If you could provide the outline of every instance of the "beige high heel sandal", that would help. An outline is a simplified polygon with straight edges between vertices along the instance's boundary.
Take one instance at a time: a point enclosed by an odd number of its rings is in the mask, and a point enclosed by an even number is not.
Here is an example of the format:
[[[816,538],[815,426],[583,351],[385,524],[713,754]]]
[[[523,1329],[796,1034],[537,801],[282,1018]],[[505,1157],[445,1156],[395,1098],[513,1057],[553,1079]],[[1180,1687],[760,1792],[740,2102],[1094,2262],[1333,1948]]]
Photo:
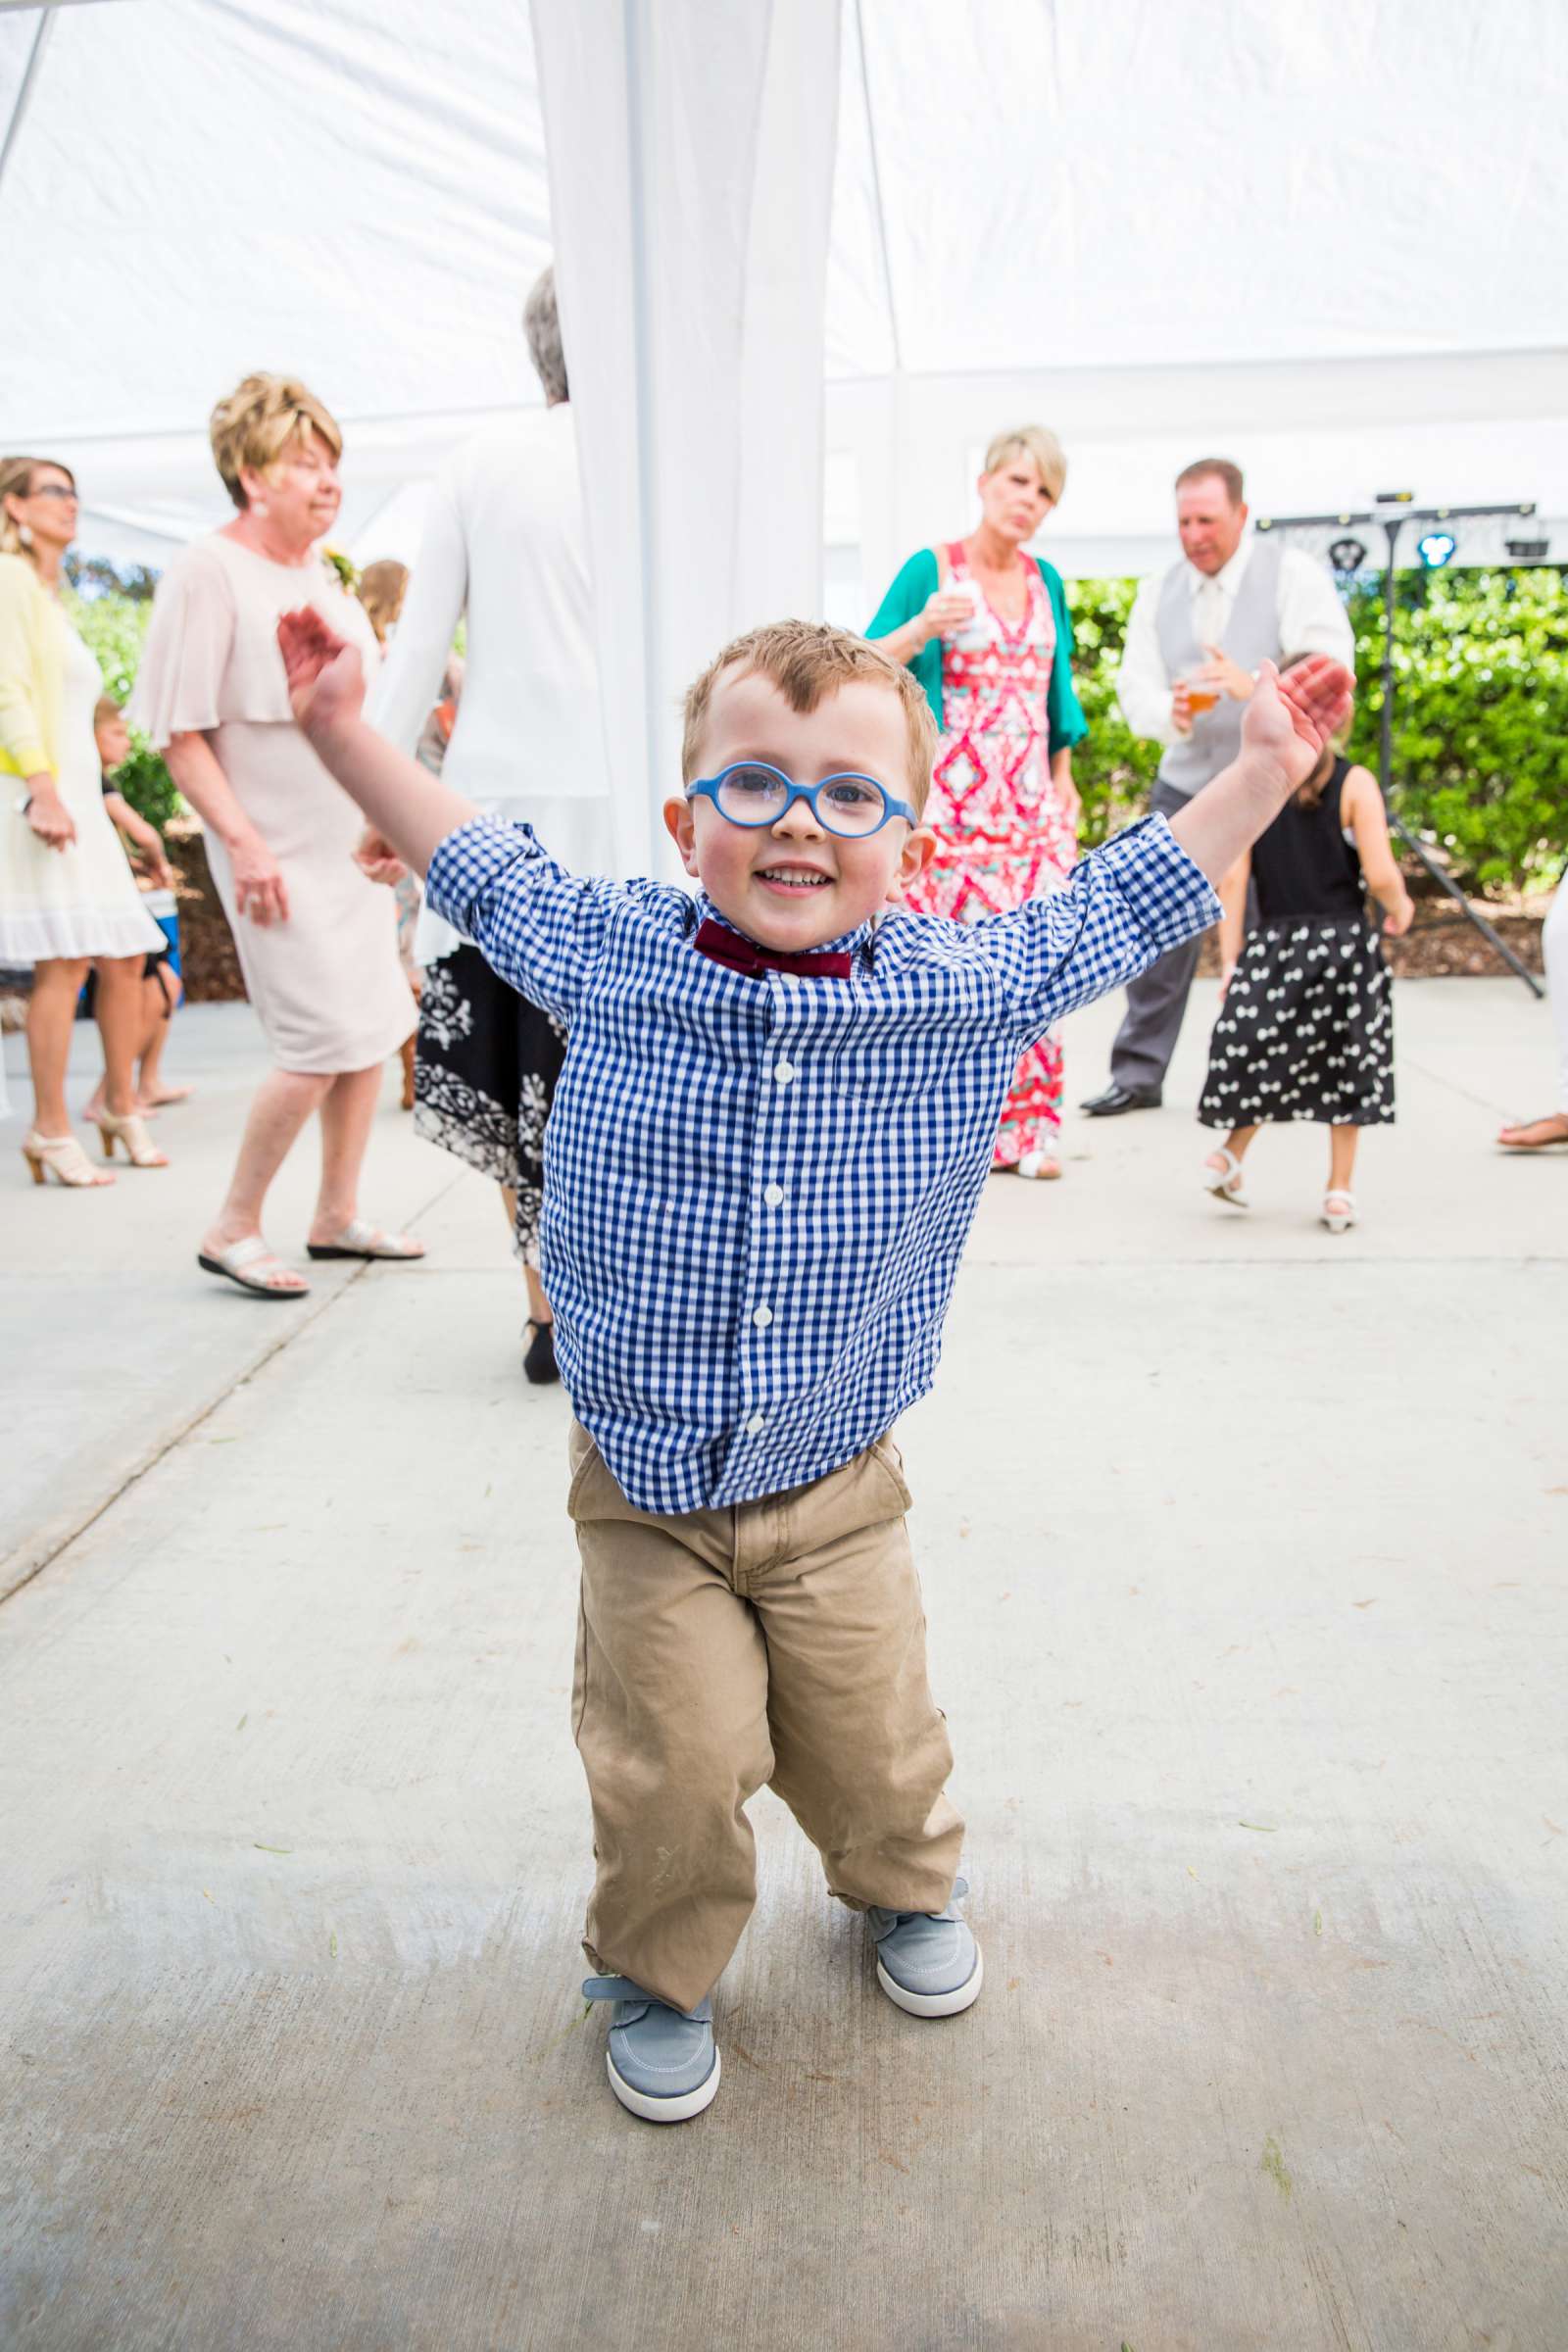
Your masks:
[[[138,1168],[161,1168],[170,1165],[168,1155],[153,1145],[143,1117],[137,1112],[119,1117],[106,1109],[95,1115],[105,1159],[112,1160],[116,1142],[122,1144],[130,1164]]]
[[[30,1130],[22,1143],[22,1152],[28,1165],[35,1185],[43,1186],[48,1176],[67,1189],[101,1189],[114,1185],[114,1176],[94,1169],[74,1134],[50,1140]]]

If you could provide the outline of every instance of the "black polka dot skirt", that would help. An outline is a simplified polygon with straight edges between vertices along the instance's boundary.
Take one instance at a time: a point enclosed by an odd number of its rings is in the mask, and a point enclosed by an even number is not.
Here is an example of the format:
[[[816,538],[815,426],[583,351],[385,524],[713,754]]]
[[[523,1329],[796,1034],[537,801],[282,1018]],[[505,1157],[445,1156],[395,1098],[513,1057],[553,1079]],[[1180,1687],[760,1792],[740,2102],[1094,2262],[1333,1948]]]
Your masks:
[[[1393,1054],[1392,979],[1377,936],[1360,917],[1305,916],[1261,925],[1250,931],[1212,1032],[1207,1074],[1198,1112],[1200,1123],[1216,1128],[1294,1120],[1367,1125],[1392,1122],[1395,1116]]]

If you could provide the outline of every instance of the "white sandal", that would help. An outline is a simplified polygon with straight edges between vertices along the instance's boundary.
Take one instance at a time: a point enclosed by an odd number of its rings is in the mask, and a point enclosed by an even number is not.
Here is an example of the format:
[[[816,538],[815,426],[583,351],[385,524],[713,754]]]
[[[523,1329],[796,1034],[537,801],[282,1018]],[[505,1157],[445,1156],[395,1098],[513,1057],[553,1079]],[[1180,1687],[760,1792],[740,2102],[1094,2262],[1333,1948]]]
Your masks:
[[[425,1255],[424,1245],[410,1235],[384,1232],[363,1217],[356,1217],[328,1243],[307,1242],[307,1254],[314,1260],[349,1259],[410,1261],[421,1258]]]
[[[253,1234],[242,1241],[213,1252],[199,1250],[197,1262],[203,1270],[227,1279],[243,1290],[255,1296],[275,1298],[301,1299],[311,1295],[309,1286],[301,1282],[291,1286],[283,1286],[260,1278],[268,1268],[289,1273],[260,1234]]]
[[[1356,1222],[1356,1207],[1353,1194],[1347,1188],[1330,1188],[1324,1195],[1320,1219],[1332,1234],[1343,1233]]]
[[[94,1169],[80,1144],[73,1134],[58,1138],[46,1138],[30,1130],[20,1146],[36,1185],[43,1186],[48,1176],[67,1189],[100,1189],[112,1187],[116,1180],[113,1174]]]
[[[1227,1147],[1217,1147],[1210,1159],[1217,1156],[1225,1163],[1223,1169],[1216,1169],[1205,1160],[1202,1172],[1203,1189],[1215,1198],[1239,1207],[1247,1207],[1249,1202],[1243,1187],[1244,1175],[1242,1163]]]
[[[1016,1172],[1022,1178],[1033,1181],[1058,1180],[1062,1172],[1060,1163],[1055,1153],[1047,1148],[1022,1154],[1016,1164]]]

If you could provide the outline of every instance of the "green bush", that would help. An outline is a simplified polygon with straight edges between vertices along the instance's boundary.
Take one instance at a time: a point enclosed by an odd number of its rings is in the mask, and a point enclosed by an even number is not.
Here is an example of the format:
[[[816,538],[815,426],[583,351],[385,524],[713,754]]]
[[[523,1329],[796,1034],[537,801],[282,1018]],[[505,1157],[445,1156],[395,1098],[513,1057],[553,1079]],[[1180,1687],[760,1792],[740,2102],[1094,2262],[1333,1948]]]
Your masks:
[[[1092,848],[1145,811],[1160,757],[1160,746],[1134,735],[1122,717],[1115,699],[1116,672],[1138,582],[1130,579],[1095,578],[1066,583],[1075,643],[1074,680],[1090,730],[1073,754],[1073,775],[1084,806],[1079,837],[1084,848]]]
[[[127,702],[138,666],[153,607],[143,598],[108,592],[89,599],[70,594],[67,600],[71,617],[100,664],[106,692],[122,705]],[[163,760],[133,730],[131,755],[116,775],[116,785],[132,807],[161,830],[184,806]]]
[[[1395,644],[1396,690],[1392,806],[1411,828],[1441,849],[1454,877],[1473,891],[1513,891],[1551,883],[1568,863],[1568,593],[1561,568],[1544,566],[1494,571],[1401,573],[1397,576]],[[1360,691],[1350,746],[1351,754],[1377,771],[1384,642],[1381,581],[1350,599]]]
[[[1568,865],[1568,593],[1560,567],[1400,573],[1397,580],[1393,806],[1412,829],[1440,848],[1456,879],[1470,891],[1505,893],[1551,883]],[[1067,587],[1078,650],[1074,673],[1091,731],[1074,756],[1074,774],[1084,800],[1083,842],[1090,847],[1142,811],[1158,763],[1158,747],[1131,736],[1114,704],[1115,673],[1136,586],[1130,580],[1086,578]],[[1382,581],[1374,576],[1349,597],[1360,688],[1350,746],[1352,756],[1377,770],[1383,649]]]

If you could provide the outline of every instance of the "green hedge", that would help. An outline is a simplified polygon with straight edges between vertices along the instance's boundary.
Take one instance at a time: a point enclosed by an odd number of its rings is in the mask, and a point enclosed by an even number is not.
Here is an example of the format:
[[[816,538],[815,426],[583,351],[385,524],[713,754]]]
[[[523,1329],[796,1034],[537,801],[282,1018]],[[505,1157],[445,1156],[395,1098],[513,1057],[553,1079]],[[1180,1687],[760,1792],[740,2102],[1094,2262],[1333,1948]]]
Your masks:
[[[1457,879],[1481,892],[1524,889],[1554,881],[1568,862],[1568,593],[1562,568],[1543,568],[1398,574],[1395,641],[1394,807],[1412,828],[1442,846]],[[1351,754],[1377,769],[1384,628],[1381,581],[1351,599],[1359,677],[1364,682],[1351,738]]]
[[[1442,847],[1456,877],[1471,890],[1503,894],[1550,883],[1568,863],[1568,593],[1561,568],[1542,566],[1514,570],[1400,574],[1396,648],[1398,682],[1395,751],[1396,806],[1411,827]],[[1132,736],[1115,706],[1114,678],[1136,584],[1127,579],[1086,579],[1068,585],[1077,644],[1077,682],[1091,731],[1073,760],[1085,807],[1085,845],[1093,845],[1142,811],[1158,763],[1158,747]],[[110,593],[74,601],[73,613],[103,667],[108,690],[123,703],[133,679],[152,608],[146,598]],[[1354,755],[1376,768],[1383,630],[1380,581],[1374,576],[1349,599],[1361,691],[1350,744]],[[128,800],[161,826],[180,808],[179,798],[161,759],[139,741],[121,782]]]
[[[1472,891],[1507,893],[1549,884],[1568,864],[1568,593],[1560,567],[1399,574],[1396,599],[1394,805],[1413,830],[1441,847],[1456,878]],[[1085,807],[1084,839],[1096,843],[1141,809],[1157,764],[1158,748],[1131,736],[1114,705],[1114,676],[1136,584],[1120,579],[1090,579],[1068,584],[1077,645],[1077,682],[1091,731],[1073,760]],[[1350,747],[1353,756],[1377,769],[1383,647],[1382,581],[1374,575],[1349,600],[1360,686]]]

